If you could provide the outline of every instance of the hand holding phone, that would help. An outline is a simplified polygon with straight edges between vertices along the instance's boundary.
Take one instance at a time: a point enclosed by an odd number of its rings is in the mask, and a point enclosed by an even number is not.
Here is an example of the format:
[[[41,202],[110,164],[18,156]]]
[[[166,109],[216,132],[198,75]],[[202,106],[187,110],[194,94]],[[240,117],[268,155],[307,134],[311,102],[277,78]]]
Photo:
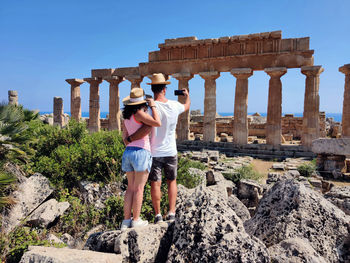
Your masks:
[[[175,96],[183,96],[184,94],[184,90],[175,90],[174,93]]]

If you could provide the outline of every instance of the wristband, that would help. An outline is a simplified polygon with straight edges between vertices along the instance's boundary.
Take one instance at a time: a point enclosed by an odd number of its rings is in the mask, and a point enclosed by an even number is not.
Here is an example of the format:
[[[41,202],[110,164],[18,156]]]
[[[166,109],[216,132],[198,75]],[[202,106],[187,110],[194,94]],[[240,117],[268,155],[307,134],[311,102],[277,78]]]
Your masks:
[[[126,140],[131,143],[132,141],[131,142],[131,137],[129,135]]]

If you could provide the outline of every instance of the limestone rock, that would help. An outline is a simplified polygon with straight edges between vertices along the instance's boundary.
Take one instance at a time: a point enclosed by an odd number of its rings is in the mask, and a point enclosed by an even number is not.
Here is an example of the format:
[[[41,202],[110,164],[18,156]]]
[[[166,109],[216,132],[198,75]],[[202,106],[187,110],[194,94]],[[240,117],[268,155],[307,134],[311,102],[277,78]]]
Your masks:
[[[266,248],[262,242],[255,238],[250,237],[246,232],[240,219],[233,210],[229,208],[222,196],[213,191],[208,191],[204,186],[198,186],[187,199],[187,201],[180,204],[177,210],[174,229],[173,242],[169,251],[167,262],[260,262],[269,262],[269,257]]]
[[[83,199],[85,204],[92,204],[98,209],[102,209],[105,207],[104,202],[106,200],[110,197],[114,195],[116,195],[120,193],[120,186],[116,183],[108,184],[103,187],[101,187],[98,183],[94,183],[86,181],[81,181],[79,184]]]
[[[12,197],[16,200],[16,204],[8,210],[6,210],[3,216],[2,226],[5,232],[6,233],[10,232],[15,227],[20,224],[21,220],[25,218],[45,200],[53,191],[49,184],[49,180],[42,175],[37,173],[30,177],[18,186],[18,190],[12,193]]]
[[[306,187],[301,183],[294,180],[284,180],[276,183],[264,196],[257,207],[255,215],[249,220],[245,222],[245,227],[248,233],[257,237],[261,240],[269,247],[289,238],[302,238],[307,239],[316,252],[330,262],[341,262],[348,256],[345,247],[344,243],[349,242],[350,219],[345,213],[325,199],[321,194]]]
[[[58,244],[64,244],[64,242],[58,238],[58,237],[53,234],[49,233],[51,234],[48,234],[46,239],[50,241],[51,242]]]
[[[173,228],[174,223],[163,222],[159,224],[151,224],[145,227],[133,228],[122,232],[119,230],[102,233],[98,233],[90,236],[84,248],[90,250],[120,254],[122,256],[123,262],[164,262],[166,258],[172,240]]]
[[[274,262],[294,263],[294,262],[317,263],[326,263],[325,259],[320,256],[310,245],[307,241],[299,238],[292,238],[283,241],[273,246],[268,249],[270,253],[271,261]]]
[[[236,196],[232,195],[228,197],[227,205],[228,203],[228,205],[236,214],[242,221],[243,222],[251,218],[250,215],[249,211],[247,208]]]
[[[350,186],[345,186],[343,187],[333,187],[329,192],[325,194],[325,198],[338,207],[348,215],[350,215]]]
[[[61,239],[69,248],[73,248],[75,247],[75,243],[76,243],[74,238],[69,234],[68,233],[64,233],[61,238]]]
[[[87,251],[74,249],[62,248],[47,247],[35,246],[30,246],[28,251],[22,256],[20,263],[83,263],[101,263],[122,262],[122,257],[119,255],[107,253],[102,253],[91,251]]]
[[[27,218],[26,222],[31,225],[35,227],[40,227],[45,228],[57,218],[64,214],[64,212],[68,209],[70,205],[69,202],[58,202],[54,199],[50,199],[41,205]]]
[[[350,155],[350,138],[346,138],[330,139],[323,138],[315,140],[312,143],[312,151],[315,153],[320,154],[324,154],[345,155]]]

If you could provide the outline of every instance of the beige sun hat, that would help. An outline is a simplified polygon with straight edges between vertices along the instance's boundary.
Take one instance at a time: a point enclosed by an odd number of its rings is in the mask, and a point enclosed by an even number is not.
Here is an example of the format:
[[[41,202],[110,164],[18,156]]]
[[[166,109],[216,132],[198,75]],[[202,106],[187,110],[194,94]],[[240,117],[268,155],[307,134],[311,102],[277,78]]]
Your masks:
[[[146,83],[149,85],[166,84],[170,84],[171,82],[166,79],[164,75],[165,74],[159,73],[155,73],[147,77],[151,79],[151,83]]]
[[[124,98],[122,101],[124,105],[136,105],[145,103],[148,101],[146,101],[144,96],[145,94],[144,90],[141,88],[134,88],[130,91],[130,95]]]

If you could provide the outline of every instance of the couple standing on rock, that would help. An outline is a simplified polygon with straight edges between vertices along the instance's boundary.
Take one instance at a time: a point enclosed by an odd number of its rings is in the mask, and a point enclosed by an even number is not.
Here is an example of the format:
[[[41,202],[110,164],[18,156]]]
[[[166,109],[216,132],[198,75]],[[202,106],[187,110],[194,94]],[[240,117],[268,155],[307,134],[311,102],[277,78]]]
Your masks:
[[[140,216],[144,187],[150,173],[152,203],[155,211],[155,223],[163,221],[160,209],[161,189],[162,169],[167,180],[168,187],[169,211],[166,220],[175,220],[175,209],[177,193],[177,187],[176,183],[177,167],[176,127],[179,114],[189,110],[190,106],[190,100],[188,92],[185,88],[182,93],[185,98],[184,104],[166,98],[167,84],[171,83],[165,79],[164,74],[158,73],[151,76],[151,83],[147,83],[151,88],[154,95],[154,99],[146,97],[143,89],[139,88],[132,89],[129,96],[123,99],[124,108],[123,113],[124,122],[123,125],[123,138],[126,148],[122,158],[122,170],[127,173],[128,185],[124,199],[124,219],[121,225],[121,231],[130,227],[147,226],[149,221],[142,220]]]

